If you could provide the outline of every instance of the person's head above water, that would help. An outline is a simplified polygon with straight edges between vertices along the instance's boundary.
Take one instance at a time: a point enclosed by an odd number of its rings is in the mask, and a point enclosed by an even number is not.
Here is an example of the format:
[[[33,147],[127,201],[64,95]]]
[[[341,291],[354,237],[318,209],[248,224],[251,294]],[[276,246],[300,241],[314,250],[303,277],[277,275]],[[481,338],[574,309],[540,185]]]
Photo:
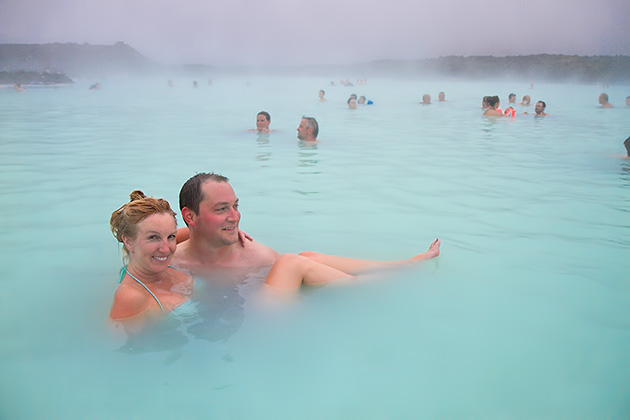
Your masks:
[[[520,104],[521,105],[529,106],[530,105],[531,97],[528,95],[524,95]]]
[[[422,104],[431,104],[431,98],[430,94],[424,94],[422,98]]]
[[[317,136],[319,131],[318,123],[315,118],[304,116],[301,120],[299,125],[297,129],[297,138],[301,140],[308,141],[316,141]]]
[[[239,242],[239,225],[241,217],[239,209],[239,201],[226,177],[213,173],[201,173],[192,177],[184,183],[180,191],[179,202],[182,218],[190,230],[190,242],[207,246],[216,247],[230,246]]]
[[[271,120],[270,114],[266,111],[262,111],[257,114],[256,123],[256,130],[264,132],[265,131],[269,131],[269,127]]]
[[[496,96],[487,96],[485,100],[489,107],[490,108],[495,109],[499,106],[500,102],[500,101],[499,97],[495,95]]]
[[[446,101],[445,97],[445,93],[443,92],[439,92],[438,95],[438,101],[440,102],[442,102]]]
[[[138,225],[148,217],[157,214],[165,214],[171,217],[176,228],[175,213],[166,200],[150,197],[146,197],[143,192],[139,190],[135,190],[130,195],[130,202],[124,204],[118,209],[113,212],[110,219],[110,228],[114,236],[119,242],[123,244],[123,251],[125,255],[129,255],[128,245],[138,237]]]
[[[351,97],[352,98],[349,98],[347,102],[349,109],[357,109],[357,101],[356,99]]]
[[[483,110],[490,108],[488,101],[489,96],[485,96],[482,98],[482,102],[481,106]]]
[[[508,97],[508,103],[515,103],[516,101],[516,94],[512,93],[510,93]]]
[[[179,204],[180,210],[187,208],[197,214],[199,214],[200,203],[206,198],[203,191],[203,185],[208,182],[224,183],[228,184],[229,180],[228,178],[218,174],[212,173],[199,173],[186,181],[180,190],[179,197]],[[188,225],[185,219],[184,222]]]
[[[612,106],[609,102],[609,98],[608,94],[604,93],[602,93],[599,95],[598,102],[605,108],[612,108]]]

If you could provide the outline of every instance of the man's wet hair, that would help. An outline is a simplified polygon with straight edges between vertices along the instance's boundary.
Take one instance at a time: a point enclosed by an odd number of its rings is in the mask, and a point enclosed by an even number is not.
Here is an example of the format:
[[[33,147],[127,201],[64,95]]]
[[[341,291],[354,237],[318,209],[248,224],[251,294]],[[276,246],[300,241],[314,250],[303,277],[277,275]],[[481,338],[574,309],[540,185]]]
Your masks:
[[[306,120],[307,124],[307,126],[313,129],[312,134],[314,138],[318,138],[317,137],[319,130],[318,124],[315,118],[311,117],[303,116],[302,119]]]
[[[180,211],[185,207],[191,210],[196,214],[198,214],[201,201],[205,198],[203,195],[202,186],[207,182],[223,182],[228,183],[229,179],[221,175],[213,173],[198,173],[185,182],[180,191],[179,198]]]

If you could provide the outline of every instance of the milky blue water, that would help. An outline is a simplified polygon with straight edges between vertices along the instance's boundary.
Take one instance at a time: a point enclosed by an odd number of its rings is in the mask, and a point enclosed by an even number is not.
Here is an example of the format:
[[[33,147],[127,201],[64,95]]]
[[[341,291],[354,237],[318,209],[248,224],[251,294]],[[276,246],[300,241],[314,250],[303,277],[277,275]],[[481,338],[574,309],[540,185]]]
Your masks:
[[[623,103],[630,86],[607,86],[614,109],[597,108],[598,86],[500,81],[369,79],[367,86],[328,86],[339,79],[295,76],[216,77],[211,87],[202,79],[194,90],[191,79],[179,78],[171,89],[164,80],[102,80],[100,91],[90,91],[88,79],[68,88],[32,88],[23,93],[0,89],[0,374],[0,417],[10,419],[299,418],[626,418],[630,416],[630,160],[624,159],[623,140],[630,135],[630,111]],[[241,202],[243,230],[282,253],[312,250],[355,257],[388,260],[408,257],[425,250],[437,236],[443,241],[441,257],[418,266],[350,285],[305,291],[296,303],[261,307],[255,303],[256,289],[224,291],[233,305],[221,305],[223,297],[210,292],[197,297],[214,329],[192,334],[156,334],[131,351],[126,337],[106,323],[122,257],[108,226],[110,213],[124,203],[133,189],[168,199],[176,208],[179,188],[191,175],[211,170],[228,176]],[[546,101],[549,118],[539,119],[519,115],[513,120],[489,120],[480,116],[481,96],[497,94],[505,102],[510,92]],[[309,148],[295,140],[301,115],[316,116],[321,126],[318,146]],[[273,133],[261,137],[248,132],[259,110],[271,112]],[[369,97],[375,104],[350,112],[345,104],[350,92]],[[435,97],[443,90],[449,102],[418,105],[423,92]],[[329,102],[319,103],[316,92],[324,87]]]

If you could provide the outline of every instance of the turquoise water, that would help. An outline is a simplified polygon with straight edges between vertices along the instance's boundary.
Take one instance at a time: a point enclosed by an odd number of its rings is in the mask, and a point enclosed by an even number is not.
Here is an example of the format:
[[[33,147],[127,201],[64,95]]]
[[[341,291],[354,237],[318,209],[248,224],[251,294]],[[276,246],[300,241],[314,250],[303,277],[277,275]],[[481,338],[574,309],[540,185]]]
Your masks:
[[[75,87],[29,89],[21,94],[8,89],[0,90],[0,274],[0,417],[29,419],[272,418],[626,418],[630,416],[630,305],[630,160],[623,159],[623,140],[630,135],[630,110],[622,104],[630,86],[607,87],[614,109],[602,110],[596,105],[601,86],[525,83],[370,79],[367,86],[328,86],[333,77],[217,77],[212,86],[180,78],[170,90],[164,80],[104,80],[100,91],[86,89],[94,81],[80,81]],[[238,304],[225,310],[217,293],[202,294],[199,298],[219,320],[228,319],[226,330],[211,334],[158,334],[132,352],[125,337],[106,323],[122,256],[108,228],[109,215],[137,188],[176,204],[180,185],[194,173],[213,170],[229,177],[241,202],[243,230],[282,253],[309,250],[373,259],[399,259],[424,251],[436,236],[442,240],[442,255],[435,261],[356,284],[305,291],[296,304],[264,307],[255,304],[256,283],[241,288]],[[546,101],[550,117],[491,121],[480,117],[480,97],[496,93],[504,100],[510,92]],[[302,115],[316,116],[321,125],[319,145],[310,148],[296,142],[296,128]],[[248,132],[259,110],[270,111],[274,133],[261,137]],[[351,92],[367,96],[376,104],[351,112],[344,103]],[[423,92],[435,97],[443,90],[449,102],[418,106]],[[329,102],[318,103],[317,90],[324,88]]]

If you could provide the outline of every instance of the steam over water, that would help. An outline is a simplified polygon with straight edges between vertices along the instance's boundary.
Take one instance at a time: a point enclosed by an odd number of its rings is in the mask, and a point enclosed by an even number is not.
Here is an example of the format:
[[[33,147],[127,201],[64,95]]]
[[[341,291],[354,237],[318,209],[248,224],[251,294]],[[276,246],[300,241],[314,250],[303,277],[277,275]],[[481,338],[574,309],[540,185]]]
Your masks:
[[[603,111],[596,103],[603,87],[530,83],[370,79],[367,85],[339,86],[338,78],[285,77],[217,78],[210,87],[205,79],[174,79],[173,89],[163,80],[128,81],[102,80],[98,92],[86,88],[95,81],[83,80],[73,87],[0,91],[0,213],[2,217],[0,305],[0,418],[112,419],[118,418],[628,418],[629,336],[630,161],[622,158],[630,113],[623,103],[630,86],[606,87],[615,108]],[[106,324],[122,257],[108,228],[109,215],[137,188],[177,205],[179,188],[191,176],[206,170],[228,176],[240,200],[243,230],[282,253],[310,250],[363,258],[393,260],[422,253],[437,236],[443,241],[441,257],[417,266],[339,286],[305,290],[295,304],[262,305],[257,296],[264,272],[241,284],[197,285],[197,319],[169,319],[162,328],[132,341]],[[518,114],[515,119],[488,120],[479,114],[482,96],[498,94],[504,107],[510,92],[529,96],[546,102],[549,117],[538,119]],[[320,124],[319,144],[310,147],[295,140],[301,115],[315,116]],[[272,114],[271,135],[248,133],[261,109]],[[348,111],[348,94],[364,95],[375,104]],[[424,92],[432,95],[433,105],[418,105]],[[329,101],[320,103],[316,93],[323,88]],[[436,103],[438,91],[445,91],[448,102]]]

